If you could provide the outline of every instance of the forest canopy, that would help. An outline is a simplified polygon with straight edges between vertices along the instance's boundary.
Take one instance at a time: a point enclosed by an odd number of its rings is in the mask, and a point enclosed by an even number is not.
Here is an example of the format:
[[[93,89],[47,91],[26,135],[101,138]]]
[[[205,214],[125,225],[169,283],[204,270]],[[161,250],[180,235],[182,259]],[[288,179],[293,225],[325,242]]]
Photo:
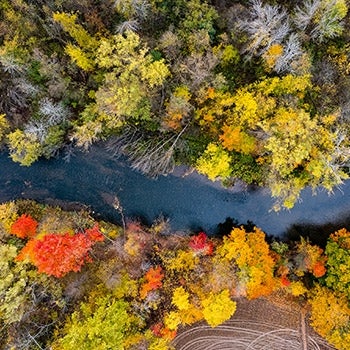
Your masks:
[[[304,186],[322,187],[330,192],[349,176],[349,16],[346,0],[274,1],[135,0],[115,1],[3,0],[0,6],[0,89],[2,98],[0,104],[0,137],[15,162],[28,167],[41,157],[66,156],[76,147],[87,149],[95,142],[105,139],[109,151],[115,155],[127,155],[133,168],[153,177],[171,172],[176,164],[186,164],[213,180],[219,180],[228,186],[237,179],[271,188],[271,195],[276,198],[275,209],[292,208]]]
[[[199,324],[214,328],[235,317],[243,299],[247,303],[256,299],[270,300],[273,309],[282,302],[290,310],[296,307],[309,313],[308,322],[325,339],[309,336],[313,344],[328,342],[341,350],[347,350],[350,333],[349,282],[350,232],[343,228],[330,235],[324,247],[317,246],[306,237],[293,241],[271,239],[260,229],[251,225],[233,224],[224,236],[209,236],[204,232],[172,232],[167,220],[160,218],[148,227],[135,220],[127,219],[123,227],[104,221],[98,221],[85,211],[68,211],[27,200],[0,203],[0,348],[24,350],[39,349],[68,350],[75,348],[91,350],[126,349],[134,350],[141,349],[161,350],[174,349],[174,338]],[[255,332],[256,336],[266,341],[264,332]],[[267,329],[264,318],[263,329]]]

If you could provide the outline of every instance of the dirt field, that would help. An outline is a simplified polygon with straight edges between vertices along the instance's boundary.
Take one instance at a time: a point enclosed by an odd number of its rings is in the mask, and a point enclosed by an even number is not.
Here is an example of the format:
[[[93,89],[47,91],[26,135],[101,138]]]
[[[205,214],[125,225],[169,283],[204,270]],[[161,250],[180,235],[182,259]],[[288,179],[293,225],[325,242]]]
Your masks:
[[[177,350],[272,350],[326,350],[335,349],[313,331],[308,322],[308,316],[307,311],[295,302],[291,300],[276,295],[268,298],[262,298],[250,301],[242,299],[237,300],[237,310],[234,316],[230,320],[215,328],[212,328],[205,323],[201,323],[196,325],[182,330],[174,340],[174,345]]]

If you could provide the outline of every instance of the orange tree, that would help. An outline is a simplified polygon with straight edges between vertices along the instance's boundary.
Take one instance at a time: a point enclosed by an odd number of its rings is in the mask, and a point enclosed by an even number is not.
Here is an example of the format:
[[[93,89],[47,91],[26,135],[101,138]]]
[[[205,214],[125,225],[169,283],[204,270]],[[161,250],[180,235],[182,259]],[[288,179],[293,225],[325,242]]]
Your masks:
[[[68,233],[60,234],[49,233],[44,235],[43,237],[35,237],[28,241],[17,257],[18,261],[26,260],[35,265],[40,273],[45,273],[57,277],[62,277],[73,270],[75,272],[80,271],[85,262],[90,262],[91,258],[88,254],[94,244],[98,241],[103,241],[104,237],[99,231],[96,225],[93,229],[88,229],[83,233],[79,233],[72,235]]]
[[[10,232],[14,235],[20,238],[30,238],[34,236],[35,236],[38,224],[39,223],[30,216],[31,215],[23,214],[11,225]]]

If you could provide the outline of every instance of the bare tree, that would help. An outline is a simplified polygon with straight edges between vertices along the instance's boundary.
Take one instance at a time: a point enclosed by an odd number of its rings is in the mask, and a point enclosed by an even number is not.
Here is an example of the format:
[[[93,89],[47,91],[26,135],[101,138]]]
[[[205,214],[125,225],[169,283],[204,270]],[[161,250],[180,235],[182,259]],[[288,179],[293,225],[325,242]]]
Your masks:
[[[42,117],[39,119],[33,119],[28,122],[24,128],[25,133],[31,134],[35,135],[37,140],[43,145],[47,136],[49,132],[49,128],[53,126],[58,125],[64,121],[69,116],[69,112],[67,108],[61,103],[55,103],[46,98],[45,98],[39,102],[39,115]]]
[[[214,78],[214,73],[213,71],[219,62],[219,58],[210,51],[205,52],[207,53],[202,54],[198,53],[194,53],[187,57],[183,62],[179,62],[179,66],[175,68],[180,75],[184,83],[189,85],[192,88],[198,88],[199,85],[206,81],[210,81]]]
[[[23,73],[24,72],[24,68],[15,60],[15,58],[9,55],[5,54],[6,55],[0,55],[0,62],[3,72],[8,74],[12,77],[16,77]]]
[[[288,37],[287,41],[283,47],[283,52],[281,56],[277,59],[275,64],[274,69],[277,73],[288,72],[293,71],[293,62],[297,61],[298,59],[303,53],[302,47],[297,34],[293,33]]]
[[[47,124],[50,126],[56,125],[61,123],[68,118],[69,114],[69,110],[64,106],[62,102],[56,103],[53,102],[47,98],[44,98],[44,99],[40,101],[39,109],[39,113],[47,120]]]
[[[48,128],[47,124],[42,121],[38,120],[33,120],[26,124],[24,128],[24,132],[27,134],[31,134],[35,135],[36,139],[42,144],[44,143],[48,133]]]
[[[320,6],[321,2],[320,0],[307,0],[304,2],[302,7],[296,6],[293,18],[293,22],[295,26],[299,29],[303,31],[305,31],[310,24]]]
[[[140,24],[138,20],[128,20],[119,24],[116,28],[116,32],[120,34],[122,34],[127,31],[137,32],[139,30],[140,26]]]
[[[153,178],[156,178],[160,175],[166,175],[172,172],[175,165],[174,156],[177,144],[180,138],[188,126],[186,125],[179,134],[165,135],[161,138],[149,137],[132,128],[126,129],[121,136],[110,141],[107,145],[107,150],[111,152],[114,156],[127,155],[132,169],[139,171]]]
[[[279,6],[273,6],[268,4],[264,4],[259,0],[253,0],[251,3],[250,14],[249,18],[240,21],[239,26],[242,29],[249,35],[249,43],[245,50],[253,55],[262,55],[273,43],[281,43],[290,31],[290,26],[286,10]]]
[[[1,97],[0,102],[0,113],[4,113],[10,117],[19,109],[23,109],[28,107],[28,100],[31,94],[36,90],[34,86],[27,81],[25,76],[26,72],[26,67],[17,60],[10,54],[0,52],[0,72],[1,76],[0,89],[0,93]]]

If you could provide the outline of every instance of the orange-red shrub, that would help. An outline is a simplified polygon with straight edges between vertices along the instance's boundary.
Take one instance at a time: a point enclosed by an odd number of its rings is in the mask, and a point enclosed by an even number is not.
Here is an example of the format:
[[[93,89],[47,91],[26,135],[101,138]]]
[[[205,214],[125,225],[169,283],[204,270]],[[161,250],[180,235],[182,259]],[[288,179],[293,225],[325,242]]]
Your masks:
[[[27,242],[26,246],[21,251],[17,258],[19,261],[27,259],[37,267],[39,272],[54,276],[60,278],[72,271],[76,272],[80,271],[85,262],[91,262],[91,258],[88,254],[96,240],[101,240],[101,237],[98,235],[96,230],[94,230],[92,235],[85,235],[84,233],[80,233],[73,235],[67,233],[63,234],[47,234],[40,239],[34,238]]]
[[[38,224],[39,223],[30,216],[31,215],[23,214],[12,224],[10,230],[11,234],[23,239],[26,238],[31,238],[35,236]]]

